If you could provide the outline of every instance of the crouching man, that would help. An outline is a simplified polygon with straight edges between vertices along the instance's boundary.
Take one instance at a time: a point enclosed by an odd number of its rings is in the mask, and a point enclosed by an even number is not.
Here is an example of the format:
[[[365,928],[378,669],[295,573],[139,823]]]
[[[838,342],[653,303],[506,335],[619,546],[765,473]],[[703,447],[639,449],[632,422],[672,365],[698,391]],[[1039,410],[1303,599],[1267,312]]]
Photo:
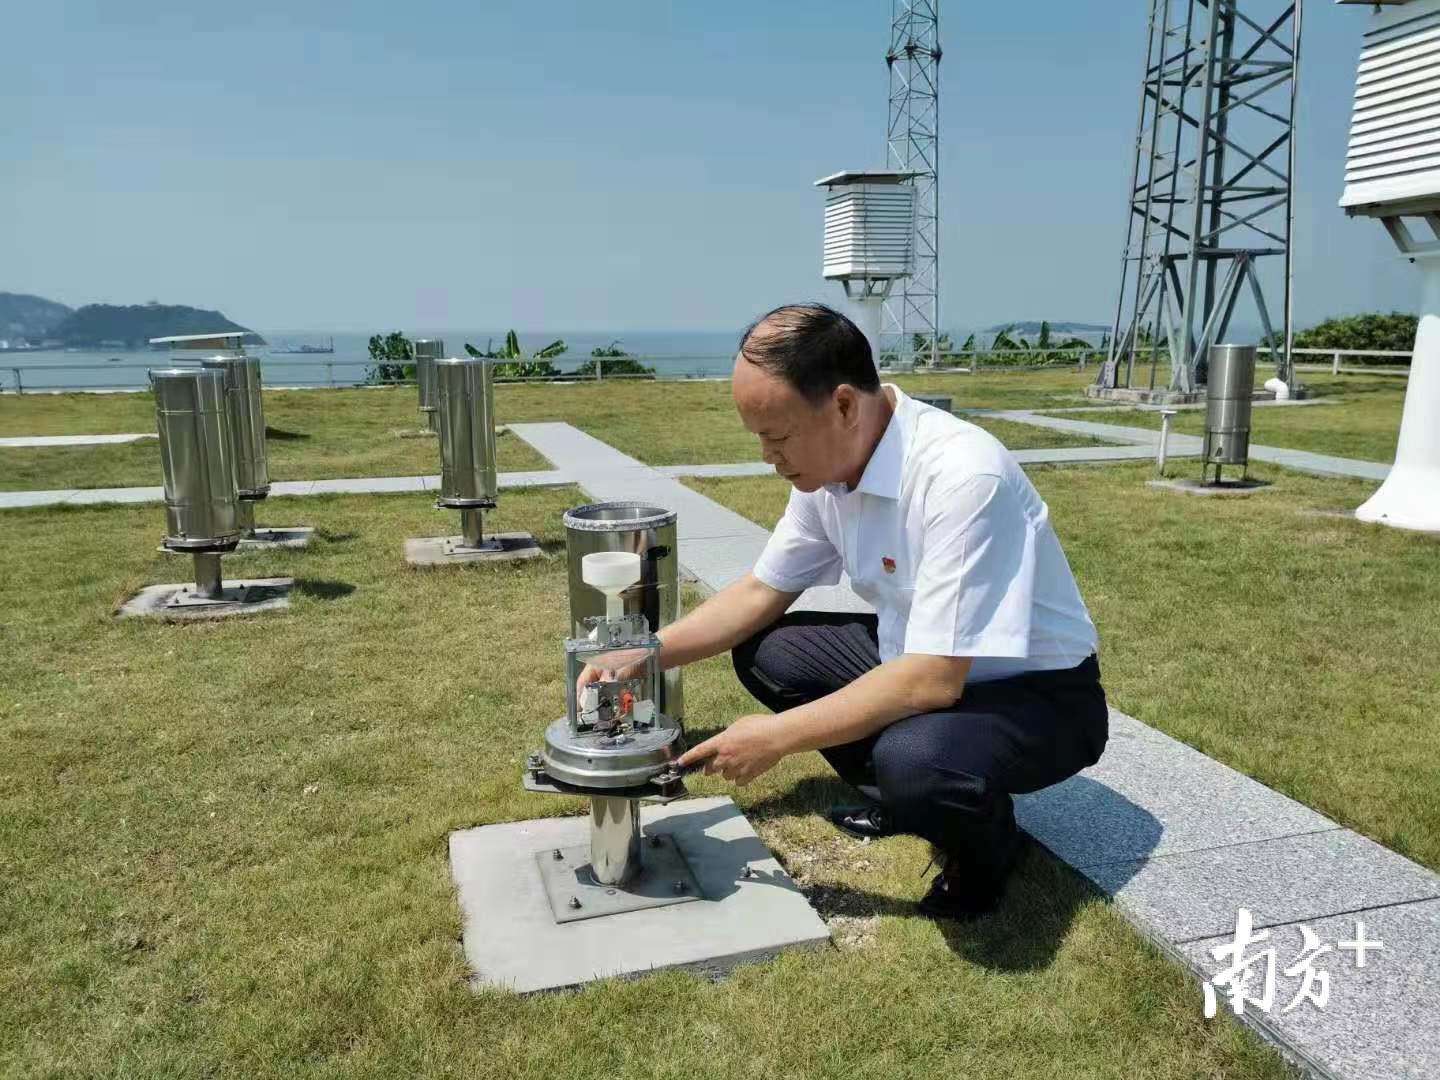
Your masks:
[[[790,754],[817,749],[867,803],[829,811],[835,826],[858,837],[916,834],[935,845],[942,868],[919,907],[931,917],[971,918],[994,908],[1021,845],[1011,796],[1055,784],[1099,760],[1108,737],[1107,709],[1095,654],[1098,638],[1042,501],[1012,455],[988,432],[880,384],[867,340],[851,321],[822,305],[776,308],[746,330],[733,369],[733,396],[744,425],[761,439],[764,460],[793,485],[786,511],[752,571],[659,634],[667,669],[731,650],[739,680],[772,715],[746,715],[680,759],[744,785]],[[803,590],[840,582],[842,573],[876,614],[786,613]]]

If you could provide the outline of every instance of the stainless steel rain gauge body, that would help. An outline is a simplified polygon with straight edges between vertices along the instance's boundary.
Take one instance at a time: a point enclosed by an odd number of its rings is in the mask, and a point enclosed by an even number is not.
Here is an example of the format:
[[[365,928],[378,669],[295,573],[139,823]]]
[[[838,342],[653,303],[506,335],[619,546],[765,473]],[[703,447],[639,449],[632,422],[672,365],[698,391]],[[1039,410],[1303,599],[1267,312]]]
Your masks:
[[[585,619],[588,634],[564,642],[568,711],[545,730],[543,750],[529,756],[523,784],[530,791],[587,795],[591,800],[590,844],[536,853],[536,859],[556,921],[563,922],[700,899],[696,879],[670,837],[656,835],[641,843],[640,802],[668,802],[688,794],[675,761],[685,749],[682,722],[661,710],[666,695],[660,660],[660,644],[644,614],[626,614],[624,594],[642,581],[642,556],[630,551],[597,551],[582,556],[583,587],[605,595],[606,614]],[[580,677],[589,667],[599,676],[579,689]]]
[[[418,403],[422,429],[432,433],[438,432],[438,401],[435,362],[444,356],[444,341],[439,339],[419,339],[413,342],[413,352],[416,368]]]
[[[277,548],[300,548],[308,545],[314,529],[299,527],[256,527],[255,506],[267,498],[271,490],[266,442],[267,430],[262,394],[263,384],[260,358],[247,352],[243,342],[246,332],[182,335],[151,339],[151,345],[168,344],[175,362],[194,362],[223,376],[225,410],[236,479],[241,550]]]
[[[1222,467],[1226,465],[1242,467],[1242,482],[1248,478],[1248,455],[1250,443],[1254,377],[1257,351],[1254,346],[1232,345],[1211,346],[1208,359],[1209,377],[1207,388],[1206,422],[1201,457],[1202,471],[1214,466],[1214,484],[1222,484]]]
[[[266,429],[261,391],[260,360],[239,350],[205,358],[201,366],[221,373],[224,381],[226,406],[236,467],[241,526],[247,539],[255,538],[255,504],[265,499],[270,491],[265,438]]]
[[[493,363],[479,358],[432,360],[442,467],[438,508],[461,511],[462,537],[450,550],[484,552],[504,549],[499,540],[486,541],[483,534],[483,512],[495,508],[498,488],[493,392]]]

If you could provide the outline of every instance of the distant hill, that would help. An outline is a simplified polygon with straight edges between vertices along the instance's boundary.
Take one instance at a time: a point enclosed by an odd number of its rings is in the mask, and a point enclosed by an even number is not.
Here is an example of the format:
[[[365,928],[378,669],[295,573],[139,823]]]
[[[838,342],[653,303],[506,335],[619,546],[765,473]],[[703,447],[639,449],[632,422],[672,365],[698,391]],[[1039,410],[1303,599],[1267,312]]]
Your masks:
[[[0,292],[0,339],[22,339],[37,343],[52,335],[53,329],[73,313],[73,309],[63,304],[33,295]]]
[[[1050,321],[1051,335],[1109,332],[1111,326],[1076,322]],[[1026,336],[1039,335],[1041,328],[1041,321],[1019,321],[1014,323],[1000,323],[986,328],[984,332],[993,333],[1008,329],[1013,335]]]
[[[224,331],[252,331],[228,319],[221,312],[178,305],[151,304],[120,306],[101,304],[86,305],[75,311],[54,327],[49,336],[69,347],[97,348],[116,343],[132,348],[143,348],[154,337]]]

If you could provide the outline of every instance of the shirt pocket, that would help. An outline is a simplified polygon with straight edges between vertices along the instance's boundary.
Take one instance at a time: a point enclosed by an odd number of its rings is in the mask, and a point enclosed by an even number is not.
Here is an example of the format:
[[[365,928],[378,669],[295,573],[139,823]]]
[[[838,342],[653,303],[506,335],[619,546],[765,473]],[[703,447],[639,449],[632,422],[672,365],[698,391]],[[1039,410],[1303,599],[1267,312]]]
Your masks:
[[[906,634],[914,591],[913,582],[891,581],[878,590],[878,601],[876,605],[878,620],[877,630],[882,652],[888,658],[902,654],[904,650]]]

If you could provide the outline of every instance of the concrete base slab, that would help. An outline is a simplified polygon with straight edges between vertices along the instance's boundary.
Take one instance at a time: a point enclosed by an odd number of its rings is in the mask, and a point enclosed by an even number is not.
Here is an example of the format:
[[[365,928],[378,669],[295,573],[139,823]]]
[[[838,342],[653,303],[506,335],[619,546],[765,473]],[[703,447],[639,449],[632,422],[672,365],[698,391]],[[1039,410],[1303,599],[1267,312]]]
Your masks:
[[[408,564],[419,567],[441,566],[483,562],[504,562],[540,558],[544,552],[531,534],[521,532],[486,534],[484,548],[465,547],[463,536],[413,538],[405,540],[405,556]]]
[[[218,599],[203,598],[196,595],[194,582],[186,582],[148,586],[122,605],[117,615],[123,618],[154,618],[170,621],[208,620],[249,615],[289,608],[294,585],[294,578],[229,579],[223,582],[223,596]]]
[[[1154,390],[1120,387],[1112,388],[1091,386],[1086,386],[1086,396],[1093,399],[1136,404],[1188,404],[1205,401],[1206,394],[1204,390],[1188,393],[1173,393],[1163,387]]]
[[[502,987],[524,993],[573,987],[604,977],[631,976],[666,968],[685,968],[716,976],[742,963],[767,959],[790,947],[821,945],[830,939],[826,926],[766,848],[734,803],[728,798],[686,799],[641,811],[644,833],[670,838],[695,877],[700,900],[557,924],[534,855],[588,843],[589,817],[557,818],[484,826],[450,835],[450,857],[463,917],[463,945],[476,985]]]
[[[1225,480],[1218,484],[1188,479],[1159,479],[1147,481],[1147,486],[1199,496],[1244,496],[1272,488],[1272,483],[1254,480]]]
[[[309,547],[315,534],[315,529],[310,527],[276,527],[263,526],[255,528],[255,536],[242,538],[233,552],[228,553],[227,557],[263,551],[292,549],[297,550]],[[162,545],[157,549],[162,553],[190,556],[190,552],[177,552]]]

